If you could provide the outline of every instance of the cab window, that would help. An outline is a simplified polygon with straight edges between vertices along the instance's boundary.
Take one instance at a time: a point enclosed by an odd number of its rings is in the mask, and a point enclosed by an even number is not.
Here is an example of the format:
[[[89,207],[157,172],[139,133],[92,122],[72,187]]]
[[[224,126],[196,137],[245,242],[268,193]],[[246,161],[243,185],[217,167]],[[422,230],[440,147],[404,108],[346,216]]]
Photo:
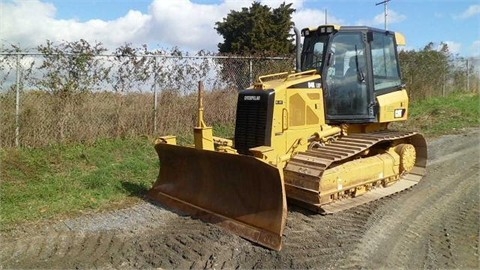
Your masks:
[[[374,90],[377,91],[387,91],[393,89],[398,89],[401,83],[399,67],[397,61],[394,39],[394,35],[374,32],[373,34],[372,51],[372,62],[373,70]]]

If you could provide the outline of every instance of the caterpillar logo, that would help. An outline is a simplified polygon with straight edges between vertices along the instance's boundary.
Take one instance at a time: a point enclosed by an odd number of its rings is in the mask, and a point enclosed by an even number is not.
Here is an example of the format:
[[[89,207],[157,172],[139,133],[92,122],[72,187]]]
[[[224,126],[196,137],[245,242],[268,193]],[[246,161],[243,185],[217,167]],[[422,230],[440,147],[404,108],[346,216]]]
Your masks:
[[[244,96],[244,100],[247,101],[258,101],[262,98],[259,96]]]

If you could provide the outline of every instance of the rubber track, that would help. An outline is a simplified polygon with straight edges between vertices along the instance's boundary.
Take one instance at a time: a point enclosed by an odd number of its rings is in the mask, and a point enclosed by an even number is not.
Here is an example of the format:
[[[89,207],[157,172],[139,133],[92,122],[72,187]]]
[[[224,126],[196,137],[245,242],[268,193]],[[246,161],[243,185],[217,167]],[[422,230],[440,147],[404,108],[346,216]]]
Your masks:
[[[383,132],[365,133],[358,133],[345,136],[329,144],[297,154],[290,160],[284,170],[286,190],[288,199],[294,203],[311,210],[327,214],[342,211],[404,190],[418,183],[425,174],[426,160],[426,144],[422,135],[415,132],[381,131]],[[314,190],[308,187],[310,181],[315,182],[321,181],[323,173],[334,165],[346,162],[351,158],[360,153],[380,143],[411,138],[415,136],[419,138],[411,142],[417,150],[417,160],[414,168],[408,174],[403,174],[398,182],[393,185],[386,188],[375,189],[362,196],[344,200],[340,200],[333,203],[321,206],[302,201],[299,197],[295,197],[297,192],[309,192],[318,194],[320,196],[319,190]],[[305,186],[299,185],[297,179],[308,179],[300,182]]]

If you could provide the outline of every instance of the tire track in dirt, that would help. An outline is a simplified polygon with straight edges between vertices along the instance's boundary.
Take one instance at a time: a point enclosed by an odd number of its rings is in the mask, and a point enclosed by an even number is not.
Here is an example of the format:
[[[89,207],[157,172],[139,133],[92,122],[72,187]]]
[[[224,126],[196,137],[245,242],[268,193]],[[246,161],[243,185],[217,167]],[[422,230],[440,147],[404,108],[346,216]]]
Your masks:
[[[133,258],[135,262],[134,267],[151,267],[174,268],[215,268],[226,263],[232,256],[232,249],[238,241],[246,241],[240,238],[227,233],[219,228],[209,224],[205,224],[198,220],[191,219],[186,217],[182,217],[179,219],[171,220],[176,222],[175,228],[167,224],[165,228],[159,228],[149,233],[149,239],[140,239],[134,242],[132,247],[140,252],[133,254]]]
[[[386,257],[387,265],[393,267],[405,266],[413,268],[421,267],[423,258],[413,259],[416,256],[422,254],[423,247],[427,241],[431,241],[434,245],[433,250],[438,254],[437,260],[430,262],[437,268],[452,268],[459,264],[455,259],[452,252],[456,252],[451,247],[448,230],[444,223],[445,219],[450,219],[454,220],[451,209],[457,208],[456,206],[462,203],[461,196],[472,196],[473,194],[467,192],[470,190],[474,190],[471,184],[474,179],[467,178],[457,185],[449,185],[449,188],[453,188],[452,192],[439,197],[434,200],[430,200],[431,205],[421,205],[421,215],[416,216],[413,220],[407,227],[406,232]],[[453,179],[450,179],[454,184],[456,179],[461,179],[468,174],[461,174]]]
[[[317,215],[307,215],[297,212],[290,212],[289,227],[286,232],[284,249],[280,252],[296,263],[288,266],[298,268],[315,268],[321,265],[326,268],[333,267],[336,261],[341,258],[350,247],[357,237],[363,233],[367,222],[370,209],[363,207],[359,207],[332,215],[325,216]]]
[[[442,209],[445,205],[450,204],[455,197],[449,200],[439,194],[434,194],[438,197],[423,203],[421,199],[417,200],[401,196],[388,205],[402,205],[403,202],[408,200],[408,206],[402,206],[404,210],[394,209],[390,209],[389,214],[381,214],[382,218],[378,219],[373,217],[375,225],[365,232],[363,239],[358,246],[354,255],[347,257],[347,263],[343,264],[348,268],[353,267],[371,267],[376,268],[381,266],[398,267],[407,265],[411,261],[419,261],[419,259],[411,259],[417,255],[419,251],[425,250],[422,246],[425,239],[428,235],[430,231],[439,231],[434,228],[444,217]],[[455,195],[465,194],[466,187],[456,189]],[[452,182],[451,186],[452,188],[456,185]],[[416,268],[419,266],[410,266]],[[436,239],[434,242],[439,243]]]
[[[24,233],[24,237],[16,239],[2,236],[2,250],[0,254],[0,266],[15,266],[15,268],[30,268],[47,267],[57,263],[62,267],[73,267],[87,263],[102,264],[109,263],[104,258],[109,257],[118,257],[127,248],[124,243],[129,242],[133,236],[147,230],[153,226],[160,226],[175,214],[159,208],[145,202],[129,209],[123,209],[114,213],[106,213],[84,216],[45,227],[38,231],[31,229]]]
[[[429,174],[410,192],[404,192],[398,196],[390,197],[372,217],[372,225],[365,233],[361,242],[356,248],[355,252],[339,262],[338,266],[367,268],[394,267],[420,268],[425,266],[437,268],[451,268],[462,264],[452,255],[459,253],[452,246],[449,239],[444,238],[450,234],[441,225],[448,221],[448,230],[453,229],[455,234],[463,235],[468,227],[478,227],[479,222],[472,217],[471,225],[464,225],[461,218],[457,215],[459,209],[467,208],[467,217],[471,215],[478,215],[478,210],[479,174],[478,148],[479,142],[478,131],[461,145],[455,144],[455,150],[461,154],[451,155],[450,159],[442,159],[434,165],[429,167]],[[432,155],[442,157],[452,149],[447,139],[446,146],[440,147],[441,151]],[[478,268],[478,236],[476,242],[477,255],[471,253],[470,257],[464,258],[469,262],[475,262]],[[470,229],[470,234],[479,235]],[[460,246],[466,245],[463,241]]]

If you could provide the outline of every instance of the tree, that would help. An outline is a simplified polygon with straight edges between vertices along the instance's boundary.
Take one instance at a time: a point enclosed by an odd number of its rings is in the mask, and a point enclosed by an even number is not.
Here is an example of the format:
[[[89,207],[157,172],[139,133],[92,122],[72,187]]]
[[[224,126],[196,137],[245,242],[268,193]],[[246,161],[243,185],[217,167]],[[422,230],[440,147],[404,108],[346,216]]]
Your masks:
[[[440,44],[440,48],[437,50],[434,43],[431,42],[425,46],[423,50],[417,51],[413,50],[407,51],[401,51],[399,54],[403,78],[409,89],[409,94],[412,100],[424,99],[429,97],[442,95],[445,89],[446,78],[448,77],[451,66],[450,62],[451,58],[447,44],[443,43]]]
[[[291,17],[295,9],[291,8],[292,4],[287,4],[283,3],[277,8],[272,9],[255,1],[250,8],[243,7],[241,11],[232,11],[220,22],[216,22],[216,29],[219,34],[223,36],[224,42],[218,44],[220,54],[233,54],[239,56],[259,57],[254,64],[244,59],[227,59],[222,62],[222,75],[227,81],[231,81],[235,83],[239,89],[242,89],[251,83],[251,79],[253,70],[257,71],[256,74],[261,74],[266,71],[264,67],[270,67],[269,63],[265,63],[265,57],[272,56],[281,56],[292,55],[295,48],[293,42],[293,35],[291,31],[293,24]]]
[[[291,8],[291,4],[282,3],[278,8],[272,9],[255,1],[250,8],[244,8],[240,11],[231,11],[222,22],[216,22],[216,29],[219,34],[223,36],[224,42],[218,44],[219,53],[233,53],[238,55],[265,54],[284,55],[293,52],[294,48],[291,31],[293,24],[291,20],[291,16],[295,9]]]
[[[41,90],[45,90],[62,97],[66,97],[76,93],[87,92],[100,88],[109,75],[110,69],[104,67],[104,62],[98,56],[107,51],[100,42],[93,45],[89,44],[86,40],[82,39],[78,41],[68,42],[67,41],[57,45],[47,39],[47,44],[38,46],[37,50],[43,55],[44,59],[39,69],[43,71],[43,78],[39,79],[38,84]]]

